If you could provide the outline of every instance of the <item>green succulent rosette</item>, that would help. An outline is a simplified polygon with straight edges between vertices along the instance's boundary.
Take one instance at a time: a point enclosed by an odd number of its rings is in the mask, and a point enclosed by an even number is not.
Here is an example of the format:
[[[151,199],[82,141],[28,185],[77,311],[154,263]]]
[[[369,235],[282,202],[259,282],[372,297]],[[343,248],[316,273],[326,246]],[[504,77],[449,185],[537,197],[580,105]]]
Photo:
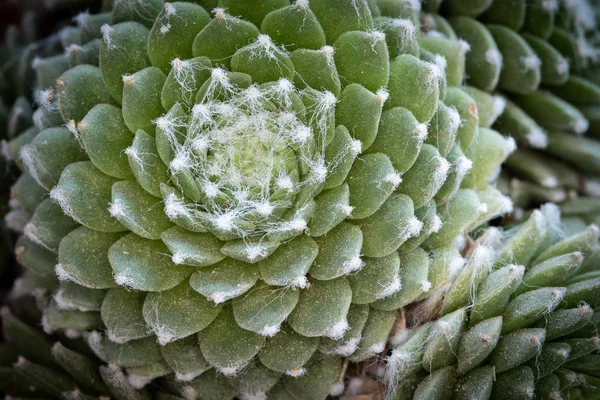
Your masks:
[[[132,399],[158,395],[209,398],[254,397],[319,399],[343,393],[346,364],[365,360],[384,352],[399,308],[435,293],[460,270],[463,260],[452,240],[509,210],[513,204],[492,185],[500,165],[515,147],[513,141],[488,128],[498,115],[481,120],[477,103],[455,78],[464,69],[466,44],[460,41],[455,58],[434,54],[418,41],[418,11],[411,3],[322,0],[288,2],[272,0],[251,6],[239,0],[209,4],[118,1],[110,12],[77,17],[81,42],[68,47],[64,56],[41,59],[36,66],[41,130],[18,136],[6,144],[7,152],[24,172],[13,189],[13,203],[31,216],[17,245],[18,260],[27,269],[16,288],[35,295],[46,335],[54,334],[60,342],[50,349],[48,338],[5,311],[3,319],[12,321],[7,336],[15,343],[21,331],[39,343],[39,352],[20,351],[22,357],[6,375],[15,383],[8,393],[32,395],[26,384],[36,377],[52,380],[52,388],[37,386],[38,392],[56,398],[67,392]]]

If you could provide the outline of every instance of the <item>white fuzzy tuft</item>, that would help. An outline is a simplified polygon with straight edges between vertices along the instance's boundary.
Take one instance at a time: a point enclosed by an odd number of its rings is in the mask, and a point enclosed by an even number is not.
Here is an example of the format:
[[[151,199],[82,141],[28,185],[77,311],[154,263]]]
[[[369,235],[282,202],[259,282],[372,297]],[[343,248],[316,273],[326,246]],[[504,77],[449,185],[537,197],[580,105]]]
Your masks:
[[[394,187],[395,188],[402,182],[402,178],[400,173],[398,172],[394,172],[396,173],[392,173],[387,176],[386,175],[385,182],[391,183]]]
[[[336,340],[341,338],[348,329],[349,327],[348,322],[345,318],[344,320],[338,322],[328,329],[325,335],[326,336],[332,339]]]
[[[482,215],[487,213],[489,208],[487,204],[485,203],[480,203],[477,208],[476,211],[479,215]]]
[[[280,325],[272,325],[268,326],[264,326],[258,333],[262,336],[268,337],[272,337],[276,335],[280,330]]]
[[[304,368],[294,368],[296,369],[292,369],[285,372],[285,375],[292,377],[299,377],[304,376],[307,372],[308,371]]]
[[[225,367],[217,367],[216,370],[220,373],[226,376],[232,377],[237,375],[245,368],[246,364],[242,364],[240,365]]]
[[[501,66],[503,61],[503,58],[501,53],[496,49],[491,49],[487,51],[486,50],[485,57],[486,61],[490,64],[494,65],[495,66]]]
[[[327,353],[329,355],[338,355],[342,356],[347,357],[351,355],[356,352],[361,341],[361,337],[351,338],[341,345],[332,350]]]
[[[573,124],[571,129],[577,134],[583,134],[587,131],[589,127],[589,123],[588,120],[584,119],[579,119],[581,120],[578,120]]]
[[[295,278],[294,278],[290,284],[292,287],[296,288],[305,289],[310,287],[310,284],[308,280],[305,276],[299,276]]]
[[[541,149],[546,148],[548,144],[548,138],[546,133],[543,129],[539,128],[533,128],[526,136],[527,140],[531,147]]]
[[[338,382],[332,386],[329,392],[329,395],[335,397],[340,396],[344,393],[345,387],[344,383],[342,382]]]
[[[458,274],[464,266],[466,262],[465,258],[459,257],[455,257],[450,261],[449,266],[449,272],[451,276],[457,276]]]
[[[506,105],[506,100],[503,96],[499,96],[497,95],[493,97],[492,114],[492,120],[494,121],[501,115],[502,115],[505,109]]]
[[[511,154],[517,149],[517,145],[515,140],[511,137],[507,137],[505,140],[504,145],[504,156],[505,158],[509,156]]]
[[[139,375],[129,374],[127,379],[130,385],[134,388],[140,390],[142,389],[152,381],[152,378],[150,377],[143,376]]]
[[[354,272],[361,270],[365,265],[364,261],[363,261],[359,255],[356,255],[356,256],[348,260],[343,262],[343,271],[344,275],[347,275]]]
[[[419,282],[422,292],[427,293],[432,288],[432,284],[430,281],[426,280]]]
[[[460,39],[458,43],[459,43],[459,48],[461,52],[461,53],[465,54],[469,52],[471,50],[471,46],[467,41]]]
[[[556,63],[555,65],[555,69],[558,74],[564,75],[569,73],[570,66],[567,60],[563,59],[562,60]]]
[[[523,66],[526,71],[533,70],[538,68],[541,66],[541,62],[540,58],[536,55],[532,55],[524,57],[521,58],[521,62]]]
[[[400,276],[395,276],[389,284],[389,285],[385,287],[380,291],[377,294],[377,299],[382,299],[390,296],[397,292],[401,289],[401,283]]]
[[[439,232],[443,224],[442,220],[440,216],[436,214],[434,217],[431,227],[430,233],[435,233]]]

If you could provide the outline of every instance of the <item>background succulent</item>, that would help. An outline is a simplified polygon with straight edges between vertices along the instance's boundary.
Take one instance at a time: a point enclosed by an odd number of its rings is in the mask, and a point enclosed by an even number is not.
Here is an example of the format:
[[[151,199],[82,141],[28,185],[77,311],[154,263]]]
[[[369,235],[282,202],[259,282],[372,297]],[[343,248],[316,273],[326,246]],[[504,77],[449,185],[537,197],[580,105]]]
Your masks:
[[[403,331],[391,342],[397,344],[389,357],[387,374],[392,392],[390,398],[486,399],[527,399],[594,398],[598,396],[598,356],[597,315],[592,309],[598,305],[598,272],[595,265],[584,262],[587,256],[598,251],[598,227],[593,225],[582,231],[569,232],[555,229],[560,224],[558,206],[549,204],[532,213],[527,221],[500,235],[496,228],[491,228],[479,238],[470,250],[469,260],[453,282],[449,284],[443,298],[427,302],[414,310],[407,318],[418,327],[412,331]],[[432,312],[439,315],[438,319],[422,324],[422,317]]]
[[[493,1],[471,2],[429,2],[426,7],[432,14],[422,14],[423,25],[435,41],[463,39],[472,44],[466,63],[466,84],[497,96],[493,101],[505,108],[493,127],[504,134],[513,137],[519,142],[520,147],[507,161],[501,184],[502,191],[509,194],[517,206],[527,208],[549,201],[561,203],[579,196],[584,197],[572,205],[583,213],[598,205],[597,177],[598,155],[595,112],[600,100],[596,72],[598,65],[596,3],[588,1],[523,1],[505,2]],[[483,101],[492,104],[488,96],[472,90],[482,109]]]

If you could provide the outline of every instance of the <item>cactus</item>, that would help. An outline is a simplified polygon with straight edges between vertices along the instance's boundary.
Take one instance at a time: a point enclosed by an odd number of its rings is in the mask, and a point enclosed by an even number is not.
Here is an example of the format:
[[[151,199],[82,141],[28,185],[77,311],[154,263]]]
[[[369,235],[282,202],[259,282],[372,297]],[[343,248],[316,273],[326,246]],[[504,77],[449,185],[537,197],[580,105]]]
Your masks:
[[[533,212],[526,222],[500,234],[497,228],[491,228],[480,236],[469,250],[466,264],[440,296],[433,296],[407,315],[407,329],[398,331],[395,346],[387,360],[388,399],[421,399],[434,397],[440,399],[553,399],[568,398],[572,390],[585,390],[591,399],[598,395],[597,377],[597,353],[600,347],[596,329],[597,314],[592,310],[599,305],[597,270],[587,270],[584,261],[599,251],[598,227],[593,225],[582,231],[554,231],[561,224],[557,205],[549,204]],[[433,314],[434,318],[423,320],[423,316]]]

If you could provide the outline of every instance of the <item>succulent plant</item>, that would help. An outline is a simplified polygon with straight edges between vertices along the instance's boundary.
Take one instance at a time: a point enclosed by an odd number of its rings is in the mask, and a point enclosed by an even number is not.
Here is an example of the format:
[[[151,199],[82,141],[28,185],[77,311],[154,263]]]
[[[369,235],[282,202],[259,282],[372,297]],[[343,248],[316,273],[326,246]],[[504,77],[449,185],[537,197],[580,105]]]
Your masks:
[[[17,258],[28,269],[15,288],[17,294],[33,293],[43,312],[43,329],[61,342],[50,348],[48,337],[4,311],[6,336],[23,355],[14,368],[2,369],[9,394],[32,395],[29,382],[47,382],[33,387],[45,396],[110,394],[129,399],[170,392],[185,397],[229,398],[235,395],[316,398],[342,393],[346,363],[364,360],[383,352],[398,309],[437,290],[460,268],[462,259],[451,243],[454,238],[511,209],[510,201],[489,184],[515,144],[489,128],[498,114],[490,113],[481,122],[475,100],[460,86],[467,44],[459,42],[454,57],[433,54],[437,43],[418,42],[417,11],[410,2],[301,1],[268,1],[252,7],[241,1],[221,1],[210,14],[199,4],[117,1],[111,12],[77,17],[79,41],[68,47],[65,55],[41,59],[35,64],[39,89],[38,130],[28,131],[5,144],[6,151],[24,172],[13,189],[13,204],[31,217],[16,248]],[[26,337],[37,345],[29,351],[17,345]],[[83,335],[87,346],[72,338]]]
[[[526,399],[597,398],[600,390],[598,372],[600,344],[597,329],[598,313],[592,310],[599,305],[598,288],[599,282],[597,264],[585,265],[584,259],[598,251],[598,226],[592,225],[581,231],[562,230],[557,205],[548,204],[532,213],[527,221],[501,234],[493,227],[480,236],[470,250],[467,263],[441,296],[436,296],[415,308],[407,318],[415,328],[399,332],[392,340],[395,346],[388,359],[387,378],[391,387],[389,399]],[[423,324],[432,314],[437,317]]]

